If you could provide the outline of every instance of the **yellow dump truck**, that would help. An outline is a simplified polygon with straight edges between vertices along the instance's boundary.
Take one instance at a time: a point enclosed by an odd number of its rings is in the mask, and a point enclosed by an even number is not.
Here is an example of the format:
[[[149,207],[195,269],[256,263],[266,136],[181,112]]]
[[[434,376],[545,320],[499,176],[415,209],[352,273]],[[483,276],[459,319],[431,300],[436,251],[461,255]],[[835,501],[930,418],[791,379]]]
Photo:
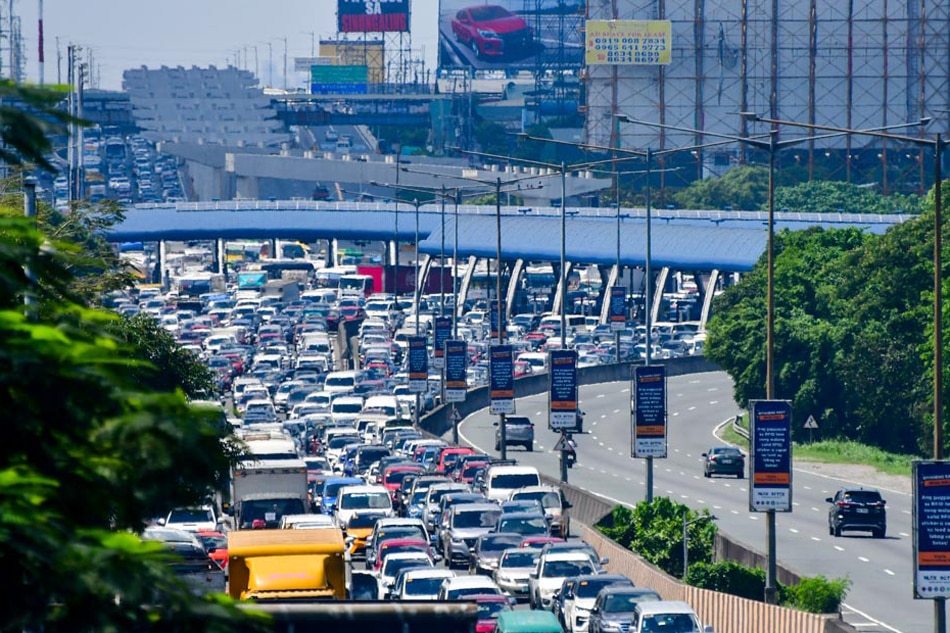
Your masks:
[[[346,599],[346,581],[344,555],[345,546],[341,530],[334,529],[293,530],[232,530],[228,536],[229,574],[228,591],[231,598],[264,602],[277,602]]]

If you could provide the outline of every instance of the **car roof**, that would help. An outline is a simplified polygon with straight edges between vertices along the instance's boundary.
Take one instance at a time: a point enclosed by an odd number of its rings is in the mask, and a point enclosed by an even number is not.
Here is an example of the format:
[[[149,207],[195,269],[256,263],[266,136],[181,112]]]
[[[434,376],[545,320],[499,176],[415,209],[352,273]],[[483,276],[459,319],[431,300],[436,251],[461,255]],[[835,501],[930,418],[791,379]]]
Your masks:
[[[639,603],[635,606],[641,615],[681,613],[696,615],[692,607],[684,601],[654,601]]]
[[[473,587],[493,587],[497,584],[490,578],[479,575],[473,576],[457,576],[448,578],[444,581],[444,585],[448,588]]]
[[[590,561],[590,555],[582,551],[555,551],[553,552],[548,552],[544,559],[549,562],[552,561],[581,560]]]

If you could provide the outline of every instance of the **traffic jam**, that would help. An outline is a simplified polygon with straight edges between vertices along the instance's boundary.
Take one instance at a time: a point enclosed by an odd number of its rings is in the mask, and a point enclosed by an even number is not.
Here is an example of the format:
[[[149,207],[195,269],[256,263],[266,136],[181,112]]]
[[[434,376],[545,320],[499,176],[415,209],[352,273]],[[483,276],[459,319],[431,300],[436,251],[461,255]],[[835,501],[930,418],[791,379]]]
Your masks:
[[[488,303],[498,276],[487,268],[474,271],[468,294],[456,304],[457,276],[448,289],[384,292],[377,276],[353,262],[352,250],[329,266],[302,244],[287,248],[264,242],[227,248],[227,274],[211,273],[214,247],[207,243],[179,244],[169,250],[165,284],[142,285],[113,306],[122,314],[148,314],[213,371],[220,399],[201,404],[222,408],[246,454],[232,469],[229,489],[215,492],[202,507],[172,508],[146,529],[145,537],[169,544],[189,562],[179,572],[197,593],[218,592],[246,600],[474,601],[478,606],[478,633],[524,630],[528,618],[534,631],[610,633],[649,631],[706,631],[691,608],[604,569],[607,562],[571,526],[571,507],[560,487],[544,484],[538,469],[459,445],[421,430],[418,420],[445,402],[443,375],[433,364],[435,320],[452,316],[452,340],[465,341],[465,388],[488,385],[490,378],[491,321]],[[553,269],[540,264],[529,269],[546,287],[522,280],[521,300],[505,327],[515,377],[548,372],[549,352],[566,347],[576,351],[578,367],[629,359],[645,354],[646,338],[643,326],[616,331],[600,323],[595,302],[602,280],[574,271],[570,318],[551,313]],[[657,358],[702,353],[702,335],[685,318],[695,299],[687,281],[664,302],[678,320],[655,324],[651,353]],[[512,415],[494,443],[534,450],[534,428],[529,419]],[[427,336],[428,374],[410,390],[410,342]],[[272,248],[298,257],[267,258]],[[581,430],[584,414],[577,409],[577,431]],[[629,299],[631,315],[637,311],[635,295]]]

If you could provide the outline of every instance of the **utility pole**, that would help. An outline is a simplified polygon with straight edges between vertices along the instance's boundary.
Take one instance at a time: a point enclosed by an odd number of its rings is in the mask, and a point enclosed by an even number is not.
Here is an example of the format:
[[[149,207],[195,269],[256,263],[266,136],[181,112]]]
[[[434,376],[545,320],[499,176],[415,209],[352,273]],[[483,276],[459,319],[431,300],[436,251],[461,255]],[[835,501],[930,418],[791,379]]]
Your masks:
[[[273,87],[273,57],[272,42],[268,42],[268,49],[269,53],[268,64],[269,75],[268,80],[268,87]]]
[[[60,45],[60,39],[57,35],[56,39],[57,72],[57,84],[60,85],[62,84],[62,76],[61,72],[62,58],[62,53]]]
[[[39,85],[42,86],[45,84],[45,63],[43,17],[43,0],[39,0],[38,9],[38,58],[39,80]]]
[[[285,36],[283,39],[284,48],[283,57],[283,87],[286,92],[288,86],[287,82],[288,66],[287,68],[288,60],[288,54],[287,39]]]

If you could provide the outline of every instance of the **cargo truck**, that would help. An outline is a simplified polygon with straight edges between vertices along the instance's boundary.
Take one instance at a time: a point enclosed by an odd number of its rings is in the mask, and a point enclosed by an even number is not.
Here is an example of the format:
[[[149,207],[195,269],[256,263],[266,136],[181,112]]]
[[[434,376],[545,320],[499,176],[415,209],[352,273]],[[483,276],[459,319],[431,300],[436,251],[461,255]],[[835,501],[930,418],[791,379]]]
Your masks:
[[[257,528],[276,528],[283,514],[304,514],[308,506],[307,466],[301,459],[262,459],[241,461],[232,471],[231,482],[231,504],[223,509],[233,517],[234,530],[242,530]]]
[[[346,599],[345,543],[340,528],[328,528],[299,530],[295,529],[242,531],[228,533],[229,572],[228,591],[233,599],[277,602],[337,599]]]

